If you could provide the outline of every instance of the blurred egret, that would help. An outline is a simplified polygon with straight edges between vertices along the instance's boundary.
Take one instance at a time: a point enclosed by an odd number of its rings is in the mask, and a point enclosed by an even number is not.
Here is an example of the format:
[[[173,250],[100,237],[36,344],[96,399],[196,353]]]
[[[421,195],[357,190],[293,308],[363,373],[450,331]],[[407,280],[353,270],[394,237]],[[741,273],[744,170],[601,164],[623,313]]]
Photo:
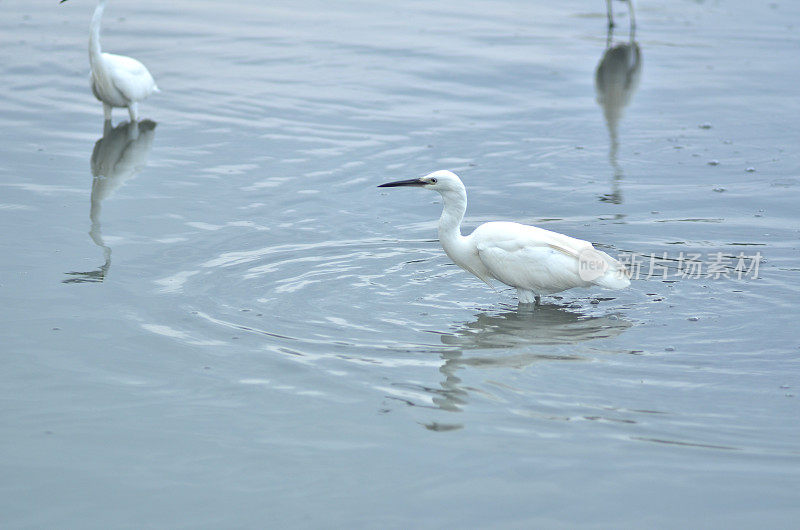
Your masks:
[[[629,274],[624,265],[607,254],[594,248],[591,243],[537,227],[510,222],[490,222],[480,225],[469,236],[462,236],[460,228],[467,206],[467,193],[458,175],[446,170],[440,170],[420,178],[386,183],[378,187],[418,186],[437,191],[443,198],[443,208],[438,227],[439,240],[445,252],[457,265],[476,276],[490,286],[493,279],[517,289],[519,302],[524,304],[539,303],[541,294],[550,294],[576,287],[598,286],[611,289],[620,289],[630,286]]]
[[[132,124],[138,120],[138,103],[159,90],[152,76],[146,67],[139,61],[130,57],[102,52],[100,44],[100,26],[107,0],[100,0],[93,14],[90,27],[89,52],[91,71],[91,83],[92,91],[96,98],[103,103],[105,121],[111,120],[112,107],[127,107]],[[62,4],[68,0],[60,0]]]

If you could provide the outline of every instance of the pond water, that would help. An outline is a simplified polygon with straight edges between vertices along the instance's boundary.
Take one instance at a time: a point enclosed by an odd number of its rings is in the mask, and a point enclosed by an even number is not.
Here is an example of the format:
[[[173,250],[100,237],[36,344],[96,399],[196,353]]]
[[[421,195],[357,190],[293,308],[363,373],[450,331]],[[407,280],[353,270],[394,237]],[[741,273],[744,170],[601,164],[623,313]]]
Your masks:
[[[2,333],[0,521],[5,528],[478,527],[794,527],[800,515],[800,338],[797,331],[800,270],[798,68],[800,5],[793,2],[704,1],[637,2],[635,35],[630,35],[626,5],[616,1],[617,26],[609,37],[602,0],[461,2],[115,1],[105,11],[103,49],[136,57],[148,66],[162,90],[140,105],[142,122],[132,127],[121,108],[104,132],[101,106],[89,93],[86,45],[93,1],[5,1],[0,19],[0,185]],[[439,196],[417,189],[378,190],[375,185],[447,168],[459,172],[470,194],[465,230],[487,220],[517,220],[587,239],[631,262],[636,277],[627,291],[576,290],[549,297],[535,312],[518,310],[513,289],[492,290],[448,261],[436,240]]]

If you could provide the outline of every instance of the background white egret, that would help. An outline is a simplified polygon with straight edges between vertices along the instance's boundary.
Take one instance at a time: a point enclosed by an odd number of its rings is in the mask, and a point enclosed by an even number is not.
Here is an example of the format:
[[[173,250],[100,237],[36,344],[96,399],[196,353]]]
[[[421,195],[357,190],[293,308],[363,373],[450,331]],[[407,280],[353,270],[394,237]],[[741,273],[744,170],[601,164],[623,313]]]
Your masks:
[[[130,57],[102,52],[100,42],[100,26],[107,0],[100,0],[93,14],[90,27],[89,52],[91,71],[91,83],[92,91],[96,98],[103,103],[105,121],[111,120],[112,107],[127,107],[132,124],[138,120],[138,103],[159,90],[152,76],[146,67],[139,61]],[[60,0],[62,4],[68,0]]]
[[[576,287],[588,287],[592,285],[613,289],[620,289],[630,286],[629,273],[621,263],[603,252],[596,250],[591,243],[537,227],[510,222],[491,222],[480,225],[469,236],[462,236],[460,228],[467,206],[466,190],[458,175],[446,170],[440,170],[420,178],[386,183],[378,187],[419,186],[439,192],[443,199],[443,208],[438,227],[439,239],[447,255],[458,265],[491,286],[491,280],[495,279],[517,289],[520,304],[539,303],[541,294],[550,294]]]

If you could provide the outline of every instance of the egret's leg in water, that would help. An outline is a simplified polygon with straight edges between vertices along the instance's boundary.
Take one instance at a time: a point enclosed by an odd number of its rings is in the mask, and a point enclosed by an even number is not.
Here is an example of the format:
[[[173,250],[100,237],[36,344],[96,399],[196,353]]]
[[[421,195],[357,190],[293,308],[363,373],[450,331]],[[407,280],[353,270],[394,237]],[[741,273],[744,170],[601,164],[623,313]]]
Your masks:
[[[105,103],[103,103],[104,119],[104,121],[109,122],[112,120],[112,108],[109,104]]]
[[[614,0],[606,0],[607,6],[607,12],[608,26],[610,27],[614,27],[613,15],[612,10],[612,1]]]
[[[138,104],[135,102],[129,103],[128,110],[131,122],[132,123],[134,123],[138,121]]]
[[[538,305],[541,297],[532,291],[527,290],[518,288],[518,300],[520,304],[533,304]]]
[[[128,129],[128,136],[129,140],[134,140],[139,137],[138,121],[132,121]]]

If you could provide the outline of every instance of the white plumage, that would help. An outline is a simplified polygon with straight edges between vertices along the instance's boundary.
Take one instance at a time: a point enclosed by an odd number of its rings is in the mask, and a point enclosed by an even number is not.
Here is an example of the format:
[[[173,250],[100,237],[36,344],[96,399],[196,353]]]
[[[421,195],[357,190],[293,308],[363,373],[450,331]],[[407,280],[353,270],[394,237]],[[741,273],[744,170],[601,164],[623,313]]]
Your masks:
[[[139,61],[130,57],[102,52],[100,42],[100,29],[103,13],[108,0],[100,0],[93,14],[90,28],[89,55],[91,70],[90,79],[92,91],[96,98],[103,103],[105,121],[111,120],[112,107],[124,107],[128,109],[131,122],[136,122],[138,118],[138,103],[159,90],[152,76],[146,67]],[[62,3],[68,0],[61,0]]]
[[[447,255],[458,265],[490,285],[493,279],[517,289],[520,303],[538,303],[541,295],[554,293],[576,287],[598,286],[613,289],[620,289],[630,286],[629,273],[621,263],[605,253],[594,248],[591,243],[537,227],[510,222],[491,222],[480,225],[468,236],[461,235],[460,226],[466,211],[467,197],[465,188],[459,177],[450,171],[440,170],[421,178],[387,183],[379,187],[418,186],[440,192],[444,203],[438,229],[440,242]]]

